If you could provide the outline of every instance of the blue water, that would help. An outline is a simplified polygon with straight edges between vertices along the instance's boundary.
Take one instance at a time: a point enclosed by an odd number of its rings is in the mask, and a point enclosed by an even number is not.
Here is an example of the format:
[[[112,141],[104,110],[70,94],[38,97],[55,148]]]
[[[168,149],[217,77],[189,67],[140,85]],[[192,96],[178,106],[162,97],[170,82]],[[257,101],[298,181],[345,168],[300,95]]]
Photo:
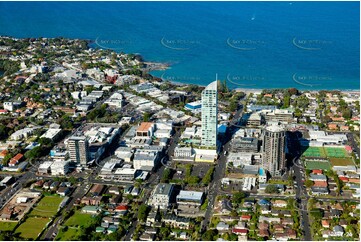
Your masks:
[[[360,89],[360,71],[359,2],[60,2],[0,2],[0,35],[8,35],[18,37],[62,37],[91,39],[104,48],[111,48],[117,51],[139,53],[148,61],[157,61],[171,63],[171,68],[165,71],[156,71],[151,73],[172,81],[205,85],[214,80],[217,72],[219,79],[227,80],[232,87],[265,88],[280,88],[295,87],[301,89]]]

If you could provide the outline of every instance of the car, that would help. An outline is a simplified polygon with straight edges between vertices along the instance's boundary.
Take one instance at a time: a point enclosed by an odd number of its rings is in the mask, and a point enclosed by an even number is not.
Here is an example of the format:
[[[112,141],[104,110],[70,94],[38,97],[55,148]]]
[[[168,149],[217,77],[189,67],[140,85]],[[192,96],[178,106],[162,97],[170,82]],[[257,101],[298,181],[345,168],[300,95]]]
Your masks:
[[[224,155],[227,155],[228,152],[226,151],[225,150]]]

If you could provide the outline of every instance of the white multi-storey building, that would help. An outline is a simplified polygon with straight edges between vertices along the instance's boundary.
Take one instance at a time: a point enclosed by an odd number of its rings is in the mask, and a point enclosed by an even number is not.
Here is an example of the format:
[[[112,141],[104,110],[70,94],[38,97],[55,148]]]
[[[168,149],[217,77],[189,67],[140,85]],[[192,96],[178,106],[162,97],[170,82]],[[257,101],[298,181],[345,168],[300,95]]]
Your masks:
[[[217,80],[208,85],[202,92],[202,137],[201,142],[202,146],[211,147],[216,148],[217,144],[217,127],[218,107]]]

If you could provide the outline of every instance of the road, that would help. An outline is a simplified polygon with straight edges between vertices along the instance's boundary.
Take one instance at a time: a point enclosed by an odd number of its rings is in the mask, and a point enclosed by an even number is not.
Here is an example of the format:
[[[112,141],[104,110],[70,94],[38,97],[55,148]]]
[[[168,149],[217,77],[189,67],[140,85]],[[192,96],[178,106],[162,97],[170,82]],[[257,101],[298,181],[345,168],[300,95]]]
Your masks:
[[[213,179],[209,186],[208,192],[207,196],[209,204],[205,213],[205,217],[203,221],[201,231],[205,231],[210,221],[215,203],[216,198],[219,192],[221,185],[221,181],[225,174],[227,157],[224,152],[229,152],[232,135],[234,131],[238,129],[238,120],[242,113],[242,108],[235,113],[235,114],[230,124],[228,131],[224,140],[222,140],[223,145],[223,149],[220,149],[220,153],[213,175]]]
[[[64,209],[65,209],[66,212],[70,211],[73,207],[76,200],[81,198],[87,193],[90,188],[90,187],[87,182],[83,182],[81,186],[78,186],[72,194],[70,200]],[[42,237],[43,240],[53,240],[56,235],[57,234],[60,227],[60,225],[64,220],[64,213],[58,217],[54,220],[52,224],[44,234]]]

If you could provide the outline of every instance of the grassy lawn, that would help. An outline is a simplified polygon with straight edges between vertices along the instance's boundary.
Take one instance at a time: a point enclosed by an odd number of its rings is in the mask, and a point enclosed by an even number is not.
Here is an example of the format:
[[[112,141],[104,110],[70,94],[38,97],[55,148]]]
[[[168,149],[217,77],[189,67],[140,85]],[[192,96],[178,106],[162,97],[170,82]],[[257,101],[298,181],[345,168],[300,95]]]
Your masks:
[[[57,211],[60,204],[63,199],[63,197],[57,196],[45,196],[39,201],[36,207],[34,207],[32,211],[29,215],[32,216],[51,217],[56,214]]]
[[[8,222],[0,221],[0,231],[12,231],[14,229],[17,224],[17,222]]]
[[[332,166],[341,166],[354,165],[353,161],[349,158],[330,158],[330,163],[331,161]]]
[[[75,228],[70,228],[70,227],[66,230],[68,231],[63,232],[62,230],[59,230],[59,232],[56,238],[55,239],[55,240],[68,241],[74,240],[74,236],[75,237],[77,233],[77,229]]]
[[[20,236],[25,239],[31,239],[35,240],[38,236],[38,234],[42,231],[45,226],[50,220],[49,218],[42,218],[30,217],[16,229],[15,233],[20,233]]]
[[[72,216],[66,221],[64,225],[72,227],[73,226],[83,226],[88,224],[91,223],[92,217],[92,215],[88,214],[81,213],[80,211],[76,211],[73,216]]]
[[[329,170],[331,169],[331,165],[330,162],[326,161],[328,162],[312,161],[306,161],[306,169],[312,170],[315,169]]]

